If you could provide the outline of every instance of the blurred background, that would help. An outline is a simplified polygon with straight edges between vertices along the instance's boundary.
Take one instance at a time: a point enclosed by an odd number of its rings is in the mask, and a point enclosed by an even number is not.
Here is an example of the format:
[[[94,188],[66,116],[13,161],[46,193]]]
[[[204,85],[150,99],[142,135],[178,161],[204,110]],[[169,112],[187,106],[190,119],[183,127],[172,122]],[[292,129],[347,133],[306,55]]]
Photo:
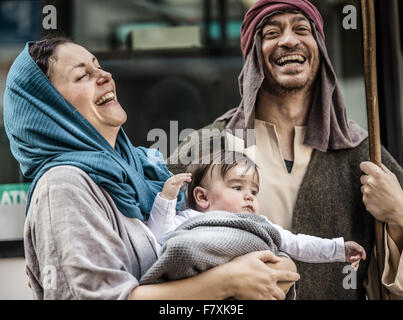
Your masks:
[[[128,120],[124,127],[134,145],[150,146],[156,141],[147,141],[147,133],[156,127],[170,133],[170,121],[178,121],[178,132],[186,128],[198,129],[212,122],[220,115],[239,104],[240,99],[237,79],[243,64],[240,48],[240,28],[244,14],[255,0],[56,0],[52,1],[32,0],[0,0],[0,299],[32,299],[25,274],[24,256],[22,238],[25,213],[26,194],[30,182],[22,177],[17,163],[11,155],[3,124],[3,94],[8,71],[14,59],[23,48],[26,41],[35,41],[49,33],[62,33],[88,49],[98,58],[101,66],[112,74],[116,83],[118,98],[128,115]],[[378,61],[378,79],[382,142],[402,166],[403,162],[403,143],[402,126],[403,120],[402,91],[403,77],[402,60],[403,2],[395,0],[376,0]],[[343,92],[349,116],[367,130],[364,83],[362,67],[362,37],[360,0],[311,0],[321,12],[324,21],[327,47]],[[357,29],[343,29],[343,8],[348,5],[355,6],[357,15]],[[57,22],[49,20],[54,8]]]

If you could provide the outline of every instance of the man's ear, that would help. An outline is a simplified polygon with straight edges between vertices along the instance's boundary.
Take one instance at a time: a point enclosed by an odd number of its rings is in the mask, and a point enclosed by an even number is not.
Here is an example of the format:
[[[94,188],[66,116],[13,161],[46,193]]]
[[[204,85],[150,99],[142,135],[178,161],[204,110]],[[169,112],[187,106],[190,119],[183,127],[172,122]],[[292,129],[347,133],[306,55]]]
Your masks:
[[[195,200],[196,206],[197,207],[198,207],[201,209],[206,210],[208,209],[210,205],[208,195],[208,191],[205,189],[199,186],[198,186],[194,188],[193,192],[193,196]]]

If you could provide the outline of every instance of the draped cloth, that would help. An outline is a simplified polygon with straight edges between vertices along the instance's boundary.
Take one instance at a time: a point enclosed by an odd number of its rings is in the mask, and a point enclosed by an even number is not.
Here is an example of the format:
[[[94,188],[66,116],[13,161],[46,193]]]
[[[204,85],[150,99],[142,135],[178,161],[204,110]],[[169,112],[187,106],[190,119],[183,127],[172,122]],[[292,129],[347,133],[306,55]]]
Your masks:
[[[279,250],[281,243],[281,235],[263,216],[247,213],[236,214],[223,211],[210,211],[191,218],[182,224],[170,235],[162,248],[158,259],[140,280],[140,284],[150,284],[173,280],[178,280],[193,276],[209,269],[228,262],[237,257],[256,251],[269,250],[278,255],[286,255]]]
[[[133,146],[122,128],[118,134],[114,149],[99,132],[59,93],[33,60],[29,53],[29,42],[14,62],[7,77],[6,88],[4,95],[4,123],[6,132],[10,142],[11,152],[18,162],[24,176],[33,180],[28,194],[27,211],[29,207],[31,196],[37,182],[46,171],[55,166],[70,165],[80,168],[88,174],[96,184],[105,189],[110,195],[118,208],[125,216],[142,220],[146,220],[151,209],[156,194],[161,191],[164,183],[170,174],[160,153],[156,150]],[[185,196],[180,192],[178,207],[179,209]]]
[[[346,110],[341,91],[339,87],[335,72],[327,52],[323,27],[323,21],[319,12],[311,3],[305,0],[260,0],[246,13],[241,30],[241,46],[245,59],[245,63],[238,80],[242,99],[238,107],[230,110],[215,121],[226,121],[226,128],[231,131],[238,129],[254,129],[255,107],[259,91],[262,86],[265,76],[263,69],[264,62],[261,49],[262,43],[262,30],[265,24],[273,15],[289,11],[297,11],[305,15],[311,23],[313,35],[317,43],[321,57],[321,63],[315,85],[313,98],[307,121],[307,131],[304,144],[320,151],[348,149],[358,146],[368,135],[366,131],[353,121],[347,119]]]

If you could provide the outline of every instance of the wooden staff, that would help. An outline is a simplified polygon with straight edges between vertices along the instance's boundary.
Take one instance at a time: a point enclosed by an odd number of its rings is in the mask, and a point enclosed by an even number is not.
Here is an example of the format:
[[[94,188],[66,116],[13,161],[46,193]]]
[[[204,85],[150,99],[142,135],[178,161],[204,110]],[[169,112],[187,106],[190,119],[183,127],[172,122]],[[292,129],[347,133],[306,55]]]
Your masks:
[[[361,0],[363,28],[364,69],[366,95],[367,113],[368,125],[369,145],[370,161],[381,167],[381,154],[380,131],[378,103],[377,73],[376,62],[376,30],[375,13],[374,0]],[[384,268],[384,261],[385,257],[384,246],[384,224],[380,221],[374,220],[375,230],[376,250],[380,298],[387,299],[386,291],[382,283],[382,276]]]

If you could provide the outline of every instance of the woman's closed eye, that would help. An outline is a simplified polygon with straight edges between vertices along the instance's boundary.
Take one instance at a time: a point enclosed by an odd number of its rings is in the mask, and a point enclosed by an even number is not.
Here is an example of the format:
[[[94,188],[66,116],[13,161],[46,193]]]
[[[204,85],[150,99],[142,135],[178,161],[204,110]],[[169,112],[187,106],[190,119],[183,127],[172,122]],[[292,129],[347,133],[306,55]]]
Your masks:
[[[77,80],[78,81],[82,80],[84,77],[88,75],[89,77],[90,73],[91,72],[86,72],[86,73],[79,77]],[[96,67],[97,69],[102,70],[103,70],[101,66]]]
[[[85,74],[81,76],[76,80],[78,81],[82,80],[85,76],[89,75],[89,73],[85,73]]]

